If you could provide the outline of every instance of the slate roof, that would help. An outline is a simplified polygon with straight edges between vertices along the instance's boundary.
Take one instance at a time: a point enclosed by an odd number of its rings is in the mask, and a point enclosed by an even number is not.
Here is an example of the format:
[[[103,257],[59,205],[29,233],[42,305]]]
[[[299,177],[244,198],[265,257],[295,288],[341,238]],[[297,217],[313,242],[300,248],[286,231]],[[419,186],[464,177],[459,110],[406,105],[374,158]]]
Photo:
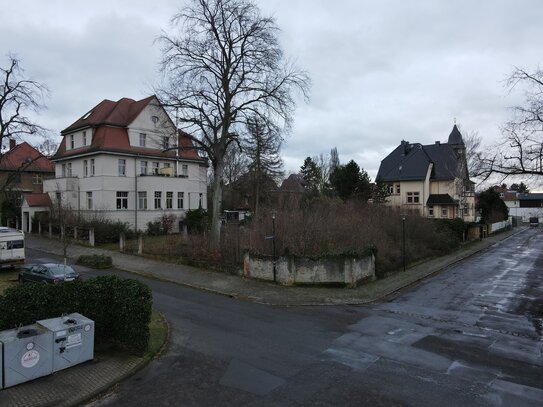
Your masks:
[[[455,124],[448,138],[448,144],[453,145],[464,145],[464,144],[461,133],[460,132]]]
[[[448,143],[441,143],[437,142],[431,145],[423,145],[419,143],[410,143],[406,141],[402,141],[402,143],[381,162],[377,177],[385,182],[398,181],[421,180],[425,179],[430,162],[434,164],[431,175],[431,180],[451,180],[457,177],[459,170],[459,161],[452,145]],[[457,142],[457,134],[461,136],[455,125],[448,139]]]
[[[19,170],[27,172],[31,172],[54,173],[55,171],[54,165],[50,160],[29,144],[26,142],[17,145],[10,150],[4,153],[0,161],[0,170],[11,171],[15,171]]]
[[[452,197],[448,194],[431,194],[428,198],[426,205],[456,205],[456,203]]]
[[[105,151],[116,153],[125,153],[156,157],[175,158],[176,154],[174,150],[164,151],[158,148],[149,148],[130,145],[127,128],[143,110],[147,106],[153,101],[159,103],[155,96],[150,97],[137,101],[127,98],[123,98],[116,102],[104,100],[60,133],[65,136],[52,160],[54,161],[82,154],[96,153]],[[68,150],[66,148],[66,135],[76,130],[93,127],[94,131],[90,145]],[[179,130],[178,139],[179,150],[178,157],[186,159],[205,161],[198,153],[187,133]]]

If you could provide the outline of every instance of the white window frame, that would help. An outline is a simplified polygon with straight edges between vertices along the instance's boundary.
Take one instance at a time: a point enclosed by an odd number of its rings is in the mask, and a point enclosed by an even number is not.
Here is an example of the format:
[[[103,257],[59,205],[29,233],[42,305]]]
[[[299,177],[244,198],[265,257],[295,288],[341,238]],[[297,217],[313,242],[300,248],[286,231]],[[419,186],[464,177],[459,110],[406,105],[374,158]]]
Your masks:
[[[448,218],[449,212],[449,211],[447,206],[443,206],[442,208],[441,206],[441,217],[444,218]]]
[[[154,194],[154,209],[162,209],[162,205],[161,201],[162,197],[162,192],[160,191],[155,191]]]
[[[74,149],[75,147],[75,143],[74,134],[72,134],[68,137],[70,137],[70,149]]]
[[[420,202],[420,194],[417,190],[416,192],[407,192],[407,203],[410,204],[419,204]]]
[[[167,191],[166,194],[166,209],[173,209],[173,191]]]
[[[152,174],[154,175],[158,175],[159,173],[160,163],[158,162],[152,162]]]
[[[95,159],[90,159],[90,177],[95,176]]]
[[[34,174],[33,177],[33,184],[35,185],[39,185],[43,184],[43,179],[41,174]]]
[[[177,195],[177,203],[178,209],[184,209],[184,192],[178,192]]]
[[[143,175],[147,175],[148,173],[148,161],[140,161],[140,174]]]
[[[118,175],[121,176],[126,176],[126,159],[118,159]]]
[[[85,160],[83,162],[83,175],[84,177],[88,177],[88,162],[89,161]]]
[[[139,136],[139,146],[142,147],[146,147],[146,138],[147,134],[145,133],[140,133]]]
[[[92,191],[90,191],[86,192],[87,209],[90,210],[94,209],[93,208],[93,195]]]
[[[428,216],[430,217],[434,217],[434,209],[433,205],[429,205],[428,208]]]
[[[116,206],[117,210],[124,210],[128,209],[128,191],[117,191],[116,194]]]
[[[167,136],[163,136],[162,139],[163,149],[166,150],[170,148],[170,144],[169,137]]]
[[[147,210],[147,192],[145,191],[138,191],[138,209],[141,210]]]
[[[181,169],[181,176],[187,178],[188,178],[188,165],[186,164],[182,164]]]
[[[67,163],[67,177],[72,177],[72,163]]]
[[[86,131],[83,131],[82,134],[83,146],[86,146],[87,144],[87,142]]]

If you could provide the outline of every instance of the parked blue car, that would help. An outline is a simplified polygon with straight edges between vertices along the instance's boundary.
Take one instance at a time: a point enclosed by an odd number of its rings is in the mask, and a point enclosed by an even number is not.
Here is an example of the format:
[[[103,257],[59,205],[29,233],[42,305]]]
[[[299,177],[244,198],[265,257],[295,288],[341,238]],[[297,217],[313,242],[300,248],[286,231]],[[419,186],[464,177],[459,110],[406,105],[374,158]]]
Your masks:
[[[71,281],[78,280],[80,276],[72,267],[67,265],[54,263],[48,263],[44,264],[35,264],[25,265],[24,269],[19,274],[19,283],[33,282],[52,283],[54,284],[66,281]]]

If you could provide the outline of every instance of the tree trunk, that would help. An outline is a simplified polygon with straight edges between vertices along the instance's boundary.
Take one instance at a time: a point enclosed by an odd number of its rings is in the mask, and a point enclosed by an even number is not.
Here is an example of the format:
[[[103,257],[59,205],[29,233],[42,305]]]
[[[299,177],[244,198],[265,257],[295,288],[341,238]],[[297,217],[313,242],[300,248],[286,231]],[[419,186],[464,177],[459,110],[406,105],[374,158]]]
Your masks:
[[[222,203],[222,180],[224,165],[220,159],[214,169],[212,188],[212,209],[211,232],[211,247],[215,250],[219,248],[220,242],[221,219]]]

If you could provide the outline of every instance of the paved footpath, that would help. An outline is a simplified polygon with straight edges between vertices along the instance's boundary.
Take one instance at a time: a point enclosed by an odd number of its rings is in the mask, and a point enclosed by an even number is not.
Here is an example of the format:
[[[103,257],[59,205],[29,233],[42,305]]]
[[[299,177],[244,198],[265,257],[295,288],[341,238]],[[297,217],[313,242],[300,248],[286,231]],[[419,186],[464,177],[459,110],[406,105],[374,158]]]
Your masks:
[[[271,283],[247,279],[243,277],[154,260],[140,256],[120,253],[115,251],[72,244],[68,249],[68,256],[75,261],[80,255],[99,254],[111,256],[115,267],[133,273],[202,290],[263,304],[287,306],[348,304],[355,305],[373,302],[396,292],[428,276],[438,272],[515,234],[524,231],[526,227],[520,227],[470,244],[455,253],[418,264],[407,269],[405,273],[400,272],[386,278],[365,284],[354,289],[319,287],[281,286]],[[27,235],[27,247],[59,255],[63,254],[61,243],[57,240]]]

